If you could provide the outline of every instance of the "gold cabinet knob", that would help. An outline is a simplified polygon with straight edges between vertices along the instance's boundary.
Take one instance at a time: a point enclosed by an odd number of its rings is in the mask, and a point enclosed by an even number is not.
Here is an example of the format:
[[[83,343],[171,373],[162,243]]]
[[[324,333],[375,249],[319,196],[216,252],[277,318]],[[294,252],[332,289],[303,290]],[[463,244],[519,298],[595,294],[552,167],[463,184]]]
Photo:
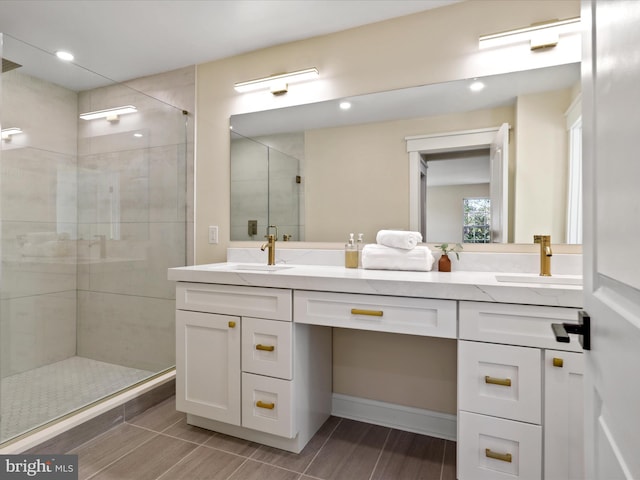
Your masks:
[[[231,328],[235,328],[236,324],[236,322],[234,321],[229,321],[228,323],[228,327]]]
[[[562,368],[563,366],[563,360],[562,358],[554,357],[552,362],[554,367],[557,367]]]

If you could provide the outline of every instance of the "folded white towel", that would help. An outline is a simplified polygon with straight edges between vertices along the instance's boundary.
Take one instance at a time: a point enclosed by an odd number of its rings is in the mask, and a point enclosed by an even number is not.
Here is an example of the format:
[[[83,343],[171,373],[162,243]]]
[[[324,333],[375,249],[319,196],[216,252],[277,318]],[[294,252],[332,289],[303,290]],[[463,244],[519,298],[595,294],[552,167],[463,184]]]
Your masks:
[[[431,271],[434,262],[434,258],[430,250],[425,246],[419,246],[410,250],[388,247],[383,245],[373,244],[366,244],[362,251],[362,265],[364,269],[395,270],[426,271]]]
[[[381,230],[377,233],[376,242],[381,245],[389,247],[405,249],[412,249],[416,247],[418,243],[422,242],[422,236],[420,232],[393,230]]]

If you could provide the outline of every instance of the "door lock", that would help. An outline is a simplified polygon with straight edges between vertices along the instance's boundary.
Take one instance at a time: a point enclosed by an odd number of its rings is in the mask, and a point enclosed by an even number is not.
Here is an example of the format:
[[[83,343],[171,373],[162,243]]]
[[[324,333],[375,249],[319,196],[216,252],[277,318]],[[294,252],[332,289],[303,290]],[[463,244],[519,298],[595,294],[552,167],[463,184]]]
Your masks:
[[[557,342],[564,343],[569,343],[570,339],[569,334],[579,334],[579,342],[584,350],[590,350],[590,316],[584,311],[578,311],[578,323],[566,323],[552,324],[552,328]]]

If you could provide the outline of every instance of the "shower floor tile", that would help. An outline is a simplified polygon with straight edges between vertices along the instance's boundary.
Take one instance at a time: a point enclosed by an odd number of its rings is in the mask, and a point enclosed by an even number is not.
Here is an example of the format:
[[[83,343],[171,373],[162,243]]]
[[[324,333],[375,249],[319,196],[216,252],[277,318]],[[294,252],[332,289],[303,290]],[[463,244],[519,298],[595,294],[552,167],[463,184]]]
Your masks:
[[[0,385],[0,442],[4,441],[84,406],[150,376],[156,372],[125,367],[81,357],[72,357],[61,361],[2,379]]]

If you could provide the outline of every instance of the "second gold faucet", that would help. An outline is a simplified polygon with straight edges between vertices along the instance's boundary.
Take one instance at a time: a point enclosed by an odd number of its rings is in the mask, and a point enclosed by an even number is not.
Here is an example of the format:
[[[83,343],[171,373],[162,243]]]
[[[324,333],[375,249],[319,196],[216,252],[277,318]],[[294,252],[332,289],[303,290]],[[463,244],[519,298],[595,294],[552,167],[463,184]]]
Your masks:
[[[551,276],[551,264],[550,257],[552,256],[551,241],[551,235],[534,235],[534,243],[540,244],[540,276]]]

